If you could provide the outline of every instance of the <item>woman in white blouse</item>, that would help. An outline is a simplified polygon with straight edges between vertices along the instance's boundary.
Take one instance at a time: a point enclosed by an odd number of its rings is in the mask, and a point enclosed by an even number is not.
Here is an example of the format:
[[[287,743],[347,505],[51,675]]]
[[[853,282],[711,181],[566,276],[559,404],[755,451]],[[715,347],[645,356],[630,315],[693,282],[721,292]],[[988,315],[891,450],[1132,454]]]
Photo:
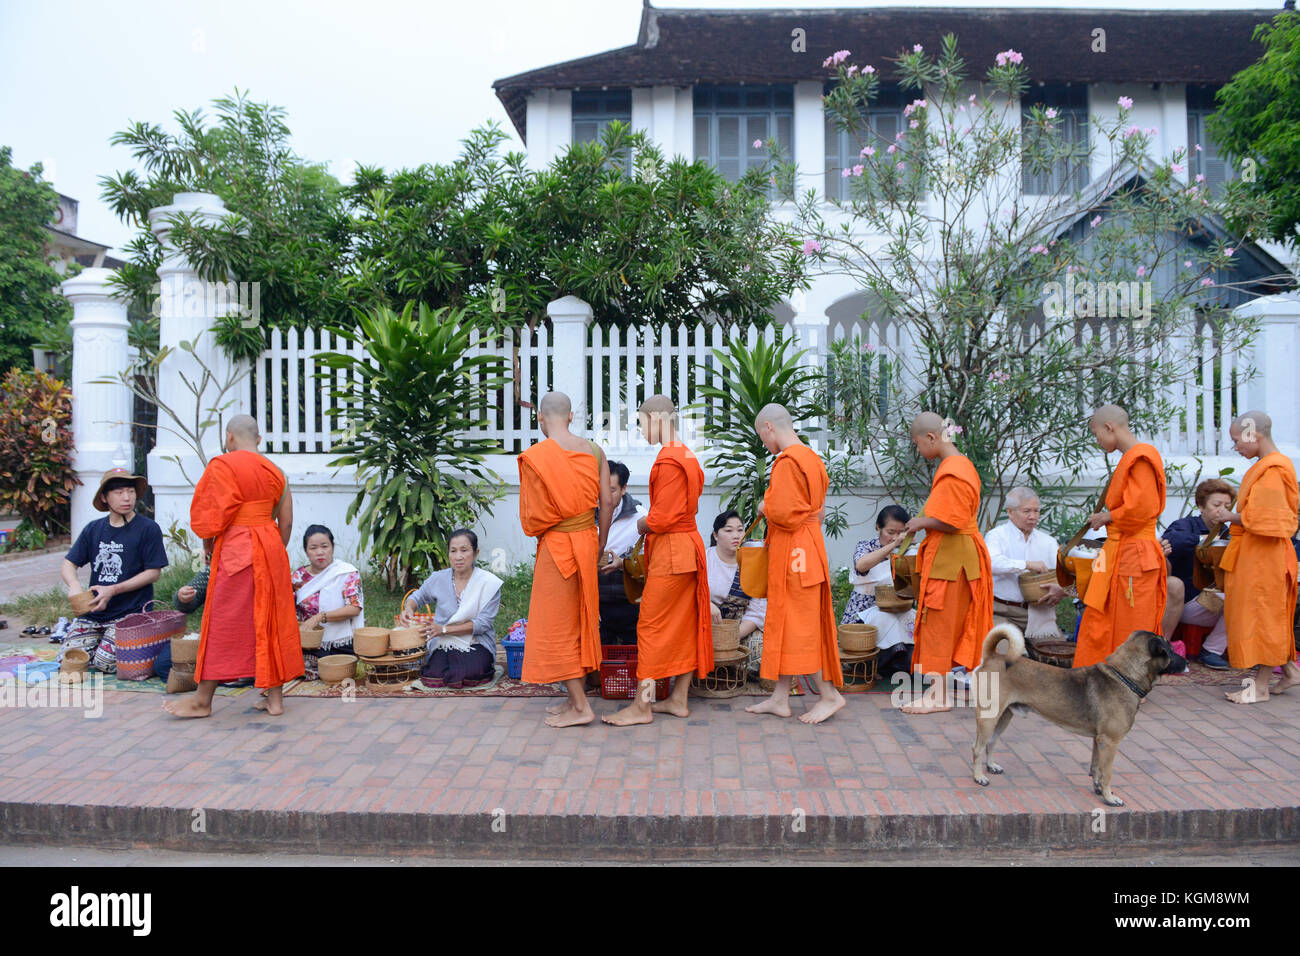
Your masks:
[[[718,515],[713,524],[712,546],[707,550],[706,555],[713,620],[740,619],[739,634],[741,642],[749,645],[747,669],[756,673],[761,662],[762,632],[767,600],[749,597],[740,587],[737,551],[744,538],[746,527],[740,515],[734,509]]]

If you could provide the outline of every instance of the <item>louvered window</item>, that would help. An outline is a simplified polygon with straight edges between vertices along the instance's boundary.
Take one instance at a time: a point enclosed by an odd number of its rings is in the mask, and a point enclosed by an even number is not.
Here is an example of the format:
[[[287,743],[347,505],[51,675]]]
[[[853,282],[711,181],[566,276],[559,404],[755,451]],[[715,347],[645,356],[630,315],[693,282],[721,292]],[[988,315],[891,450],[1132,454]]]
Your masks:
[[[902,91],[894,84],[880,86],[877,98],[872,101],[865,123],[861,124],[856,133],[837,128],[837,116],[829,111],[826,116],[825,192],[828,199],[835,198],[847,202],[851,196],[852,179],[843,176],[841,171],[861,164],[869,169],[871,164],[861,157],[861,150],[868,145],[875,147],[877,159],[882,161],[890,144],[896,143],[896,134],[908,128],[903,112],[905,101]],[[906,145],[902,152],[906,156]]]
[[[793,156],[793,87],[789,85],[767,86],[697,86],[694,91],[694,130],[695,156],[715,166],[724,177],[735,182],[750,168],[760,166],[768,159],[767,140],[774,137],[783,155],[788,159]]]
[[[1217,109],[1214,99],[1218,87],[1211,86],[1189,85],[1187,89],[1188,147],[1188,167],[1191,181],[1195,183],[1197,175],[1204,175],[1206,185],[1213,196],[1221,195],[1229,178],[1235,175],[1235,170],[1206,130],[1206,121]],[[1202,147],[1199,151],[1194,147],[1198,144]]]
[[[1049,195],[1082,189],[1089,182],[1089,171],[1086,151],[1088,144],[1088,114],[1087,87],[1083,85],[1046,84],[1030,88],[1022,98],[1022,130],[1029,133],[1028,118],[1033,107],[1055,108],[1058,113],[1058,131],[1063,141],[1074,146],[1074,161],[1064,156],[1057,160],[1050,169],[1033,168],[1026,162],[1023,171],[1023,189],[1026,194]]]

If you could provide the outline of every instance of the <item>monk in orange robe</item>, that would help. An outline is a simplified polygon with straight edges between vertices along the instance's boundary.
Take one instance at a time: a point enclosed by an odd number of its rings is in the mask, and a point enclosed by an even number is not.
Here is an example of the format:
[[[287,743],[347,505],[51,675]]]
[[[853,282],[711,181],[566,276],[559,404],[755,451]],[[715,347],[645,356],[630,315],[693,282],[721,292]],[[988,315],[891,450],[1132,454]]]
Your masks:
[[[1293,622],[1297,597],[1297,560],[1291,540],[1297,529],[1297,509],[1300,501],[1294,464],[1278,450],[1271,436],[1271,420],[1265,412],[1251,411],[1235,419],[1229,429],[1237,453],[1257,460],[1244,476],[1237,500],[1237,512],[1219,506],[1212,519],[1229,522],[1230,542],[1220,562],[1226,573],[1224,613],[1228,636],[1228,659],[1233,668],[1258,668],[1242,689],[1226,696],[1236,703],[1259,703],[1300,683],[1300,670],[1295,661]],[[1273,667],[1283,666],[1282,678],[1270,687]]]
[[[901,708],[906,715],[927,714],[951,710],[953,705],[948,675],[958,665],[972,672],[979,664],[983,639],[993,625],[993,581],[989,553],[976,525],[981,496],[981,480],[971,460],[959,452],[952,440],[951,426],[934,412],[923,412],[914,419],[910,429],[911,438],[926,461],[940,459],[924,509],[906,525],[906,532],[926,531],[918,552],[919,590],[912,665],[915,672],[932,677],[932,683],[921,699]]]
[[[539,540],[531,588],[522,674],[526,683],[564,683],[568,696],[565,703],[547,710],[546,725],[558,728],[592,723],[595,716],[586,696],[585,676],[600,667],[599,612],[597,562],[605,543],[612,512],[607,459],[599,445],[571,434],[572,411],[570,399],[562,393],[550,392],[539,402],[538,419],[544,438],[517,457],[520,480],[520,520],[524,533]]]
[[[286,548],[292,529],[292,497],[282,471],[256,450],[261,438],[254,418],[238,414],[229,421],[225,442],[226,453],[210,460],[196,487],[191,505],[191,529],[203,540],[210,555],[210,573],[195,671],[198,688],[192,695],[162,704],[166,711],[180,717],[209,717],[214,693],[219,683],[250,677],[267,692],[256,706],[272,715],[283,714],[282,684],[305,673]]]
[[[1106,542],[1094,562],[1086,591],[1073,666],[1081,667],[1099,663],[1116,650],[1135,629],[1161,633],[1168,587],[1165,556],[1156,534],[1156,523],[1165,508],[1166,488],[1162,459],[1155,446],[1139,442],[1130,429],[1127,412],[1116,404],[1100,407],[1090,419],[1090,430],[1105,453],[1118,449],[1123,453],[1111,478],[1103,508],[1089,517],[1088,524],[1094,530],[1108,525]]]
[[[706,480],[697,458],[678,438],[675,406],[666,395],[653,395],[639,407],[640,430],[649,443],[663,445],[649,474],[650,512],[638,520],[638,530],[645,535],[644,551],[647,575],[640,605],[637,628],[637,693],[630,705],[602,720],[616,726],[650,723],[655,712],[686,718],[690,713],[687,701],[692,673],[703,677],[713,670],[712,626],[706,553],[696,523],[698,501]],[[667,699],[655,702],[655,681],[676,678]]]
[[[799,675],[812,675],[819,701],[799,717],[803,723],[820,724],[844,706],[845,700],[836,688],[843,685],[832,600],[830,572],[821,525],[829,479],[821,458],[798,438],[789,411],[779,404],[769,404],[760,411],[755,423],[756,432],[768,451],[776,456],[765,496],[757,511],[767,519],[768,585],[760,677],[777,682],[772,696],[761,703],[747,707],[747,712],[789,717],[790,680]]]

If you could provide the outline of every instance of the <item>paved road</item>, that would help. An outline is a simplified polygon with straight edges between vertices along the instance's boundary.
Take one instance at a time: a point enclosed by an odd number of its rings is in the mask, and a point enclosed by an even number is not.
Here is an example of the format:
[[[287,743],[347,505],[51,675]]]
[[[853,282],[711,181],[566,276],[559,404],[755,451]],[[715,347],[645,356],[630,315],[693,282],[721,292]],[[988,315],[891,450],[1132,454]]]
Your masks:
[[[610,865],[605,861],[590,863],[531,859],[465,860],[416,857],[335,856],[279,853],[246,854],[138,849],[111,850],[81,847],[0,846],[0,866],[82,867],[287,866],[475,866],[482,867]],[[1237,853],[1189,854],[1185,852],[1157,852],[1140,848],[1129,854],[1099,855],[1093,851],[1082,853],[1031,851],[991,854],[969,852],[879,853],[864,854],[860,861],[824,864],[835,866],[984,866],[1011,867],[1074,866],[1095,867],[1130,866],[1230,867],[1237,866],[1294,867],[1300,864],[1300,848],[1293,843]],[[765,861],[747,860],[741,862],[691,863],[685,865],[752,866]],[[773,857],[771,863],[786,865],[791,861]],[[798,865],[823,865],[801,859]],[[655,862],[648,865],[666,866],[675,864]]]
[[[59,551],[51,553],[0,561],[0,603],[4,603],[21,595],[46,591],[59,584],[59,571],[65,552]],[[84,568],[81,577],[84,583],[89,580],[89,568]]]

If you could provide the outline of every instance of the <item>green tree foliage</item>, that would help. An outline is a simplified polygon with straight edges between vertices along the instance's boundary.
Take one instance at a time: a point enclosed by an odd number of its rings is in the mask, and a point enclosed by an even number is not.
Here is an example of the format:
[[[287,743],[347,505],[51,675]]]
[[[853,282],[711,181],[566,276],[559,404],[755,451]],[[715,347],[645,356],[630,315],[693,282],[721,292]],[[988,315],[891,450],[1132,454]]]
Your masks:
[[[102,199],[138,232],[128,246],[129,260],[117,276],[137,311],[157,315],[157,270],[162,260],[162,247],[149,225],[148,210],[173,203],[178,192],[209,192],[220,196],[229,211],[220,223],[208,223],[191,216],[177,216],[171,238],[207,280],[259,282],[262,324],[281,327],[323,325],[345,319],[351,312],[347,286],[340,281],[339,267],[349,237],[342,186],[321,165],[304,161],[289,147],[290,133],[283,108],[255,103],[238,90],[213,102],[215,121],[211,123],[201,110],[173,113],[179,132],[173,135],[155,123],[137,122],[112,136],[112,144],[127,146],[143,171],[129,170],[101,178]],[[252,357],[265,347],[262,328],[245,329],[234,315],[220,322],[216,330],[219,342],[234,357]]]
[[[60,275],[46,260],[47,226],[52,221],[58,206],[58,195],[51,185],[42,180],[40,163],[25,171],[13,167],[11,147],[0,147],[0,371],[15,367],[31,369],[32,365],[31,347],[65,332],[72,313],[69,303],[54,287],[69,275]]]
[[[1208,119],[1209,132],[1228,154],[1235,158],[1237,167],[1250,164],[1230,186],[1229,194],[1236,190],[1271,201],[1271,210],[1264,234],[1278,241],[1295,243],[1300,222],[1300,14],[1289,10],[1256,27],[1253,38],[1263,44],[1264,52],[1258,61],[1238,73],[1215,97],[1220,110]]]
[[[11,368],[0,384],[0,511],[21,514],[25,523],[48,535],[68,531],[70,492],[79,483],[72,466],[71,392],[63,382],[42,372]]]
[[[735,509],[751,521],[766,491],[772,458],[754,430],[758,412],[771,402],[785,406],[796,423],[815,421],[824,411],[818,400],[822,375],[817,368],[806,364],[807,350],[796,351],[792,339],[777,332],[770,343],[761,339],[752,347],[737,339],[732,341],[726,350],[711,349],[714,365],[698,365],[702,384],[696,389],[701,401],[688,409],[700,418],[699,431],[713,451],[705,463],[715,470],[715,481],[731,491],[724,508]]]
[[[471,525],[501,495],[500,480],[485,464],[486,455],[497,449],[494,441],[473,435],[473,429],[486,425],[487,391],[502,384],[503,361],[492,355],[465,356],[474,324],[464,310],[430,309],[423,303],[408,303],[399,314],[385,307],[358,314],[356,327],[342,325],[334,330],[349,342],[362,344],[366,355],[326,352],[317,359],[324,368],[341,372],[331,393],[336,405],[327,414],[347,420],[331,466],[356,466],[360,488],[346,515],[348,523],[356,516],[363,549],[369,544],[391,586],[407,586],[425,570],[447,567],[447,536],[458,527]]]
[[[884,384],[890,400],[865,402],[858,416],[839,411],[829,424],[837,442],[901,502],[914,505],[925,497],[930,470],[907,438],[913,414],[926,408],[951,419],[961,448],[985,479],[984,523],[1014,483],[1035,484],[1047,503],[1072,496],[1077,478],[1098,455],[1085,424],[1094,406],[1113,401],[1129,408],[1137,431],[1153,435],[1189,410],[1172,407],[1169,397],[1176,382],[1196,382],[1203,347],[1210,353],[1238,351],[1251,337],[1251,324],[1225,309],[1219,284],[1232,273],[1235,249],[1262,223],[1262,204],[1237,202],[1230,211],[1180,176],[1186,154],[1154,159],[1147,154],[1153,134],[1130,123],[1132,104],[1121,98],[1117,120],[1090,119],[1092,146],[1062,136],[1063,117],[1038,105],[1022,118],[1017,98],[1029,88],[1029,67],[1008,50],[986,72],[981,90],[973,95],[955,37],[948,35],[937,53],[910,49],[896,58],[896,79],[917,98],[905,111],[909,123],[896,142],[882,142],[864,120],[879,90],[879,72],[838,61],[826,107],[861,145],[861,165],[851,170],[851,194],[830,217],[812,194],[798,202],[808,250],[824,270],[846,274],[859,284],[869,305],[863,317],[899,323],[910,342],[874,366],[847,352],[833,359],[836,391],[866,398]],[[1065,175],[1054,193],[1026,195],[1022,176],[1068,164],[1090,164],[1094,148],[1108,156],[1110,164],[1081,191]],[[1213,339],[1184,338],[1188,315],[1199,309],[1214,319]],[[1229,221],[1244,232],[1224,234],[1219,224]],[[1102,293],[1122,282],[1126,298]]]

